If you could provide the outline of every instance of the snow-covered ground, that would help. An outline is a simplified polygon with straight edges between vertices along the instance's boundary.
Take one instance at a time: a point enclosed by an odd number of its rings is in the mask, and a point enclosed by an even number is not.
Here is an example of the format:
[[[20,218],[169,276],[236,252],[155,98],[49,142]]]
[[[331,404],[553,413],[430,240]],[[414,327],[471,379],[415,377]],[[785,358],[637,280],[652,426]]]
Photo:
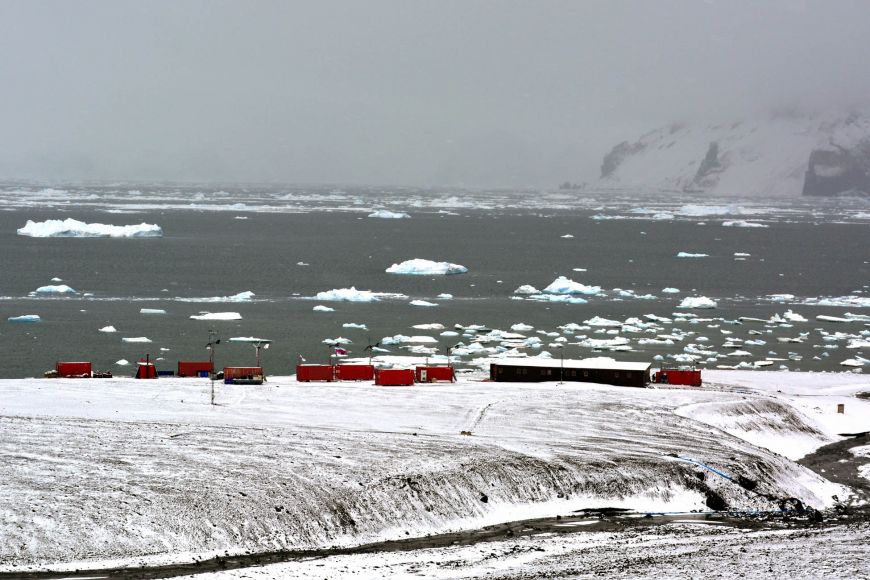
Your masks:
[[[210,405],[210,382],[205,379],[37,379],[0,381],[0,453],[5,472],[0,482],[0,570],[53,566],[63,569],[117,562],[177,561],[218,554],[340,546],[475,528],[493,523],[564,514],[587,508],[624,507],[643,512],[707,511],[712,498],[720,498],[731,508],[741,510],[779,509],[769,497],[793,497],[821,509],[850,492],[788,460],[838,439],[836,435],[870,428],[870,402],[853,396],[870,388],[866,376],[849,374],[705,371],[705,389],[638,389],[576,383],[509,384],[474,381],[387,389],[366,383],[297,383],[293,377],[271,377],[265,386],[215,386],[217,405]],[[699,464],[733,477],[743,476],[759,482],[753,493]],[[846,414],[836,413],[837,403],[845,403]]]

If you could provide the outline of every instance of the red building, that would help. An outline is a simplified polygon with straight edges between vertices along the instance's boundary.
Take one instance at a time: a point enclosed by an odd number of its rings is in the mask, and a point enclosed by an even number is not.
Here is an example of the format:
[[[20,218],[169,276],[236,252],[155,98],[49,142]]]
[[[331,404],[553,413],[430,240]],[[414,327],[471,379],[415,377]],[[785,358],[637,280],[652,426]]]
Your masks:
[[[415,373],[413,369],[378,369],[375,374],[375,384],[383,386],[412,386],[415,381]]]

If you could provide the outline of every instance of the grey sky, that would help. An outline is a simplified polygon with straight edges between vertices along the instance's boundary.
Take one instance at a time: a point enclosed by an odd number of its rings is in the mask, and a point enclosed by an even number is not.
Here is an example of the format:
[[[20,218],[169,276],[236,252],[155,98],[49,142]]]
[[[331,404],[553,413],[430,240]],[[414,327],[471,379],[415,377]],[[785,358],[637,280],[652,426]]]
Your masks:
[[[603,153],[617,142],[674,120],[724,120],[777,107],[824,108],[863,105],[870,97],[869,36],[870,1],[807,1],[793,0],[693,2],[669,0],[625,2],[328,1],[324,2],[112,1],[45,2],[0,0],[0,178],[210,180],[493,186],[549,185],[565,180],[594,180]]]

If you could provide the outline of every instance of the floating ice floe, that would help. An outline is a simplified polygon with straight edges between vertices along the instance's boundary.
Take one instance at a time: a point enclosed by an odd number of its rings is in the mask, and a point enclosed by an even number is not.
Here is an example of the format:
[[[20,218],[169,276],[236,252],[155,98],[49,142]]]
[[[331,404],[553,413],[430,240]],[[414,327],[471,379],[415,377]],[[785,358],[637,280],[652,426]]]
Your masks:
[[[667,287],[662,289],[662,293],[678,293],[681,291],[677,288],[671,287]]]
[[[438,304],[423,300],[413,300],[408,303],[412,306],[425,307],[435,307],[439,306]]]
[[[571,234],[567,234],[560,236],[560,237],[564,239],[570,239],[575,237]]]
[[[407,343],[430,344],[439,342],[436,338],[428,336],[418,335],[412,336],[402,335],[396,335],[382,338],[380,343],[384,345],[389,345]]]
[[[608,319],[597,316],[592,318],[584,321],[584,325],[585,324],[592,327],[615,328],[619,328],[622,326],[622,322]]]
[[[153,342],[149,338],[142,336],[144,337],[125,337],[120,340],[125,343],[148,343]]]
[[[317,305],[312,308],[313,311],[318,312],[334,312],[335,310],[336,309],[323,305]]]
[[[41,222],[35,222],[28,220],[24,227],[17,229],[18,235],[43,238],[54,237],[111,237],[115,238],[132,237],[160,237],[164,234],[158,225],[142,223],[137,225],[118,226],[95,223],[87,223],[68,218],[64,220],[48,220]]]
[[[574,281],[564,276],[560,276],[541,291],[545,294],[556,294],[573,295],[577,294],[590,295],[596,295],[601,293],[601,286],[596,286],[586,285]]]
[[[870,297],[862,296],[843,296],[839,297],[813,298],[807,298],[804,302],[804,304],[811,305],[826,306],[843,307],[863,307],[870,308]]]
[[[538,289],[531,285],[522,285],[514,291],[514,294],[529,295],[539,294],[540,292]]]
[[[421,324],[413,325],[412,328],[420,330],[440,330],[444,329],[444,325],[439,323],[428,323],[426,324]]]
[[[120,366],[126,366],[130,364],[126,359],[120,359],[114,363],[117,365]]]
[[[849,318],[839,317],[824,315],[817,315],[815,318],[818,320],[822,321],[838,323],[846,323],[854,321]]]
[[[466,273],[469,270],[464,266],[447,262],[436,262],[424,259],[414,258],[416,259],[407,260],[398,264],[394,264],[386,269],[386,273],[410,275],[450,275]]]
[[[766,224],[756,222],[752,222],[744,220],[731,220],[729,221],[723,221],[722,225],[726,227],[756,228],[767,228],[770,227]]]
[[[367,290],[358,290],[354,287],[335,289],[319,292],[312,298],[317,300],[332,301],[361,302],[376,302],[382,299],[407,299],[408,296],[398,293],[375,292]]]
[[[368,215],[369,218],[394,219],[406,219],[411,217],[410,215],[404,212],[393,212],[388,210],[380,209],[382,210],[377,210]]]
[[[51,282],[62,282],[63,280],[61,278],[57,277],[53,277],[51,280]]]
[[[343,329],[344,328],[359,329],[364,330],[368,330],[367,326],[366,324],[354,323],[346,323],[342,324]],[[333,309],[329,309],[329,311],[333,311]],[[323,308],[327,308],[329,307],[325,307]]]
[[[36,323],[41,322],[41,316],[34,314],[26,314],[28,315],[13,316],[7,318],[8,322],[17,323]]]
[[[233,320],[241,320],[242,318],[241,314],[237,312],[202,312],[197,315],[192,315],[188,318],[195,320],[208,321],[224,320],[226,321]]]
[[[534,328],[533,326],[523,323],[516,323],[511,326],[511,330],[518,332],[527,332],[533,330]]]
[[[685,297],[677,307],[677,308],[700,309],[712,309],[717,308],[717,302],[709,298],[702,296],[697,297]]]
[[[257,344],[268,343],[273,342],[270,340],[257,337],[250,336],[248,337],[232,337],[227,340],[230,342],[253,343]]]
[[[862,367],[870,362],[870,360],[864,358],[857,355],[855,358],[845,360],[840,363],[840,365],[850,367],[856,367],[854,368]]]
[[[681,251],[677,253],[676,257],[681,258],[698,258],[709,257],[709,255],[705,253],[692,253]]]
[[[743,252],[736,252],[732,255],[737,258],[744,258],[751,257],[751,254]]]
[[[768,299],[774,302],[790,302],[795,300],[795,295],[791,294],[783,293],[778,294],[771,294],[767,295]]]
[[[448,293],[437,294],[436,298],[443,300],[451,300],[453,299],[453,295]]]
[[[147,315],[165,315],[167,310],[161,309],[140,308],[140,314]]]
[[[338,337],[333,339],[324,339],[321,343],[331,345],[346,344],[352,344],[353,340],[342,337]]]
[[[196,298],[175,298],[175,300],[179,302],[200,303],[226,303],[249,302],[252,300],[255,295],[252,291],[244,291],[237,294],[229,296],[206,297]]]
[[[675,213],[681,216],[694,217],[698,217],[722,215],[739,215],[745,213],[743,209],[737,206],[723,206],[707,205],[687,204],[678,209]]]
[[[114,326],[108,325],[110,326],[104,326],[97,331],[107,333],[112,333],[117,332],[116,328]]]
[[[585,299],[577,296],[568,295],[546,294],[539,294],[535,295],[527,296],[527,300],[543,302],[578,304],[585,304],[589,302]]]
[[[75,294],[76,290],[67,285],[63,284],[61,285],[52,285],[42,286],[36,289],[33,293],[38,294]]]

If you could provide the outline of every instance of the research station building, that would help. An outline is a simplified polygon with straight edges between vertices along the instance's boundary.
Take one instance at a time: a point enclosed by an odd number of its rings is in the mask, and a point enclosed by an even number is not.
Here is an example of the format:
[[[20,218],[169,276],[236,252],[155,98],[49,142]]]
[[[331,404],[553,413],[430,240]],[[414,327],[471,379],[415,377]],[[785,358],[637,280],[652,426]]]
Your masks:
[[[642,362],[626,362],[603,358],[568,360],[530,358],[503,359],[490,365],[490,380],[498,382],[532,382],[555,381],[590,382],[620,386],[643,387],[650,383],[650,363]]]

